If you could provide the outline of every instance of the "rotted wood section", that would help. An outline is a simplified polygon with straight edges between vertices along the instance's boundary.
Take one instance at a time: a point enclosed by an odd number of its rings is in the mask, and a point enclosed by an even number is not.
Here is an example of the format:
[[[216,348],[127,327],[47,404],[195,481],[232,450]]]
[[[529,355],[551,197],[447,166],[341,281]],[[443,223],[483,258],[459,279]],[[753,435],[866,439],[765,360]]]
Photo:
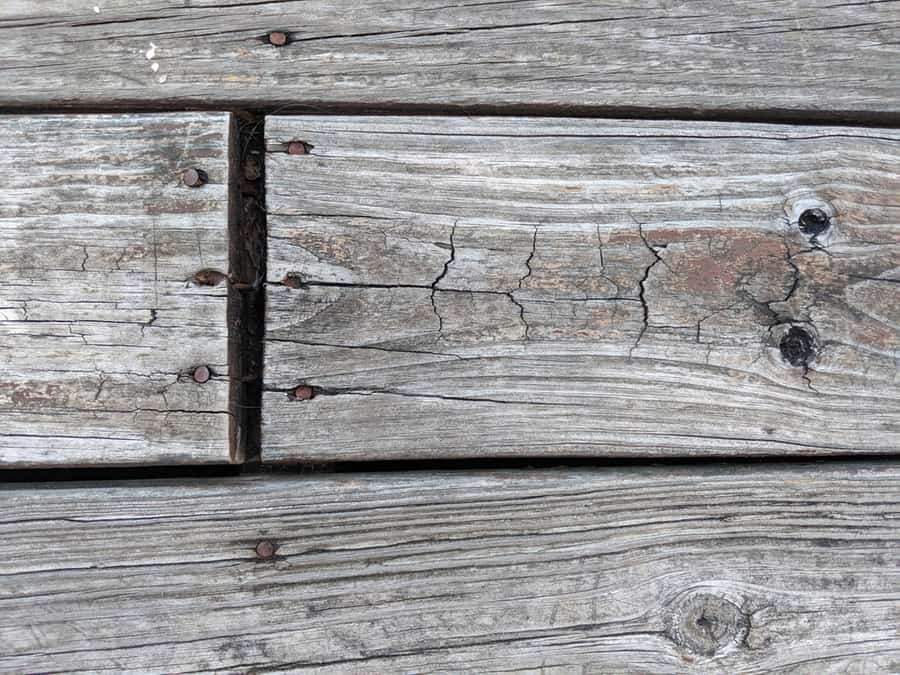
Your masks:
[[[619,456],[890,453],[900,448],[900,396],[897,361],[900,321],[900,133],[888,129],[545,119],[273,117],[267,121],[268,290],[263,455],[267,461],[561,455]]]
[[[448,3],[444,0],[358,0],[350,5],[324,0],[278,0],[224,3],[141,0],[7,0],[0,5],[0,104],[9,106],[135,104],[286,106],[309,113],[323,106],[521,106],[558,109],[577,108],[684,114],[788,114],[885,119],[900,111],[900,75],[896,47],[900,33],[895,3],[816,0],[762,3],[755,0],[621,3],[573,0]]]
[[[0,467],[15,467],[228,462],[227,297],[230,115],[181,113],[142,115],[0,116],[0,159],[4,175],[0,215]]]
[[[900,520],[900,470],[875,463],[868,467],[834,465],[428,474],[335,475],[312,478],[274,476],[149,484],[39,485],[0,488],[0,667],[4,672],[105,671],[154,672],[468,672],[529,671],[754,673],[893,672],[900,670]]]

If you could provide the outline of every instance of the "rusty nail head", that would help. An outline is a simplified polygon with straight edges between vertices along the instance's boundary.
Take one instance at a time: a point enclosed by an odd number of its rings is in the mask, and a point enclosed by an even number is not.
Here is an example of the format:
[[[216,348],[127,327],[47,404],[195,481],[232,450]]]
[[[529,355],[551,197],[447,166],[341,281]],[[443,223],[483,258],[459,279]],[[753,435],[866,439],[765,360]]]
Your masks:
[[[192,376],[195,382],[202,384],[208,382],[211,376],[211,373],[208,367],[202,365],[197,367],[193,371]]]
[[[207,174],[203,170],[191,168],[184,171],[182,175],[182,182],[189,187],[199,187],[203,185],[207,182],[208,178]]]
[[[194,274],[193,279],[195,284],[205,286],[216,286],[228,280],[227,275],[217,270],[206,268],[198,271]]]
[[[303,279],[299,274],[295,273],[288,273],[285,277],[282,282],[283,285],[290,288],[297,289],[302,288],[303,284]]]
[[[309,146],[305,142],[301,141],[292,141],[288,143],[287,150],[288,154],[295,155],[304,155],[308,154],[309,150]]]
[[[313,399],[314,393],[313,388],[307,385],[302,385],[295,388],[292,394],[293,399],[299,401],[305,401]]]
[[[268,34],[268,40],[271,45],[276,46],[283,46],[287,44],[288,40],[288,36],[285,32],[279,31],[273,31]]]
[[[261,559],[270,559],[274,557],[277,547],[271,540],[262,540],[257,543],[255,549],[256,555]]]

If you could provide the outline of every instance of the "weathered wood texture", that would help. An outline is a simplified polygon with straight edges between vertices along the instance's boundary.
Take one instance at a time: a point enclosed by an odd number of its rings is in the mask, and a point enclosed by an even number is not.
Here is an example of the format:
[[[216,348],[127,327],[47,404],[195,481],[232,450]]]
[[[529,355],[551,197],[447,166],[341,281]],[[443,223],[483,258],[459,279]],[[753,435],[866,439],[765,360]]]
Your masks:
[[[10,467],[62,465],[205,462],[228,462],[228,387],[226,309],[227,288],[219,280],[227,270],[229,114],[175,114],[0,117],[0,162],[4,178],[0,207],[0,465]],[[208,173],[208,184],[192,189],[182,183],[182,171],[198,167]],[[203,384],[194,381],[193,369],[205,365],[212,376]],[[216,285],[201,285],[193,276],[204,269],[220,272],[206,275]]]
[[[269,284],[263,455],[268,460],[529,455],[717,455],[787,453],[887,453],[900,449],[900,397],[897,363],[900,316],[900,133],[895,130],[573,120],[410,118],[272,117],[268,122]],[[829,217],[826,230],[814,236],[797,225],[802,213],[818,207]],[[284,144],[292,140],[312,144],[311,154],[287,154]]]
[[[895,2],[836,2],[816,0],[765,3],[756,0],[681,2],[667,0],[639,3],[534,0],[502,3],[448,3],[441,0],[362,0],[349,5],[326,0],[249,2],[225,4],[156,0],[5,0],[0,7],[0,104],[19,105],[160,102],[245,105],[316,104],[414,104],[583,106],[625,110],[682,111],[773,111],[896,115],[900,111],[899,22]],[[276,48],[265,38],[270,31],[285,31],[288,44]]]
[[[658,469],[283,478],[267,477],[144,485],[7,486],[0,491],[0,667],[5,672],[185,672],[189,671],[488,672],[544,668],[546,673],[583,672],[824,673],[897,673],[900,667],[900,472],[895,465],[862,468],[829,466]],[[260,559],[254,551],[261,540],[275,545],[274,558]]]

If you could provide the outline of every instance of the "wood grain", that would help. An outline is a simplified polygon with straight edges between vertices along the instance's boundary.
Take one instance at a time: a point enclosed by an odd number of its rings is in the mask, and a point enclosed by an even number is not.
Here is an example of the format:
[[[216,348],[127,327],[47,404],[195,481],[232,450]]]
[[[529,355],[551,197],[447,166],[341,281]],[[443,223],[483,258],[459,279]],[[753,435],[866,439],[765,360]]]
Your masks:
[[[14,116],[0,118],[0,157],[5,182],[0,200],[0,428],[0,467],[228,462],[228,390],[226,300],[228,197],[229,114],[184,113],[143,115]],[[181,172],[198,167],[208,174],[208,184],[194,189],[181,184]],[[193,380],[193,370],[200,365],[211,370],[211,379],[202,385]]]
[[[541,0],[453,3],[438,0],[361,0],[351,4],[312,0],[217,3],[173,0],[6,0],[0,7],[0,106],[151,104],[275,106],[286,105],[308,110],[321,106],[520,106],[686,114],[767,114],[833,116],[891,120],[900,112],[899,17],[894,2],[832,2],[828,0],[697,2],[658,0],[628,5],[613,2]],[[289,44],[277,48],[267,41],[269,31],[285,31]]]
[[[839,465],[659,468],[477,473],[349,475],[218,479],[207,481],[8,486],[0,490],[0,667],[5,672],[494,672],[544,669],[549,672],[846,673],[892,673],[900,670],[900,473],[895,463],[864,467]],[[254,551],[261,540],[275,545],[272,559],[260,559]]]
[[[900,448],[900,394],[897,363],[900,320],[900,135],[896,130],[728,124],[532,119],[275,117],[268,120],[269,282],[264,409],[264,459],[318,460],[527,455],[702,455],[891,453]],[[828,216],[828,228],[815,236],[800,229],[800,216],[816,208]],[[284,152],[290,140],[311,144],[309,155]]]

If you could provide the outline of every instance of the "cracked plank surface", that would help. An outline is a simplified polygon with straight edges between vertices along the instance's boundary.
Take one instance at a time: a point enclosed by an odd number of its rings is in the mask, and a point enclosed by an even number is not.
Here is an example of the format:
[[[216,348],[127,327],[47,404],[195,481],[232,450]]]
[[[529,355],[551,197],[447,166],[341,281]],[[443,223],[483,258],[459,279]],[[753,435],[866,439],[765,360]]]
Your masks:
[[[267,476],[174,482],[4,486],[0,491],[0,667],[5,672],[397,672],[442,673],[548,669],[552,672],[893,673],[900,671],[900,470],[874,461],[867,466],[836,464],[422,474],[335,475],[312,478]],[[274,545],[274,557],[260,560],[255,552],[261,540]]]
[[[0,8],[0,105],[163,103],[260,106],[296,105],[300,111],[323,105],[425,105],[575,107],[628,111],[783,113],[885,118],[900,111],[900,73],[897,47],[900,27],[895,2],[835,2],[831,0],[688,2],[665,0],[626,4],[591,0],[523,0],[451,3],[440,0],[359,0],[350,7],[325,0],[266,1],[217,3],[176,0],[5,0]],[[275,48],[265,38],[270,31],[285,31],[289,44]]]
[[[229,114],[181,113],[142,115],[14,116],[0,118],[4,183],[0,205],[0,467],[199,463],[228,461],[226,287],[194,283],[192,275],[201,270],[227,271]],[[181,183],[181,171],[199,167],[208,173],[208,184],[192,190]],[[205,385],[193,381],[193,368],[203,365],[212,372]]]
[[[269,272],[263,453],[266,460],[310,460],[563,455],[704,455],[890,453],[900,448],[900,394],[897,363],[900,315],[900,134],[895,130],[827,127],[537,119],[276,117],[267,121]],[[309,155],[284,152],[292,139],[312,145]],[[826,220],[824,232],[800,218],[818,210]]]

